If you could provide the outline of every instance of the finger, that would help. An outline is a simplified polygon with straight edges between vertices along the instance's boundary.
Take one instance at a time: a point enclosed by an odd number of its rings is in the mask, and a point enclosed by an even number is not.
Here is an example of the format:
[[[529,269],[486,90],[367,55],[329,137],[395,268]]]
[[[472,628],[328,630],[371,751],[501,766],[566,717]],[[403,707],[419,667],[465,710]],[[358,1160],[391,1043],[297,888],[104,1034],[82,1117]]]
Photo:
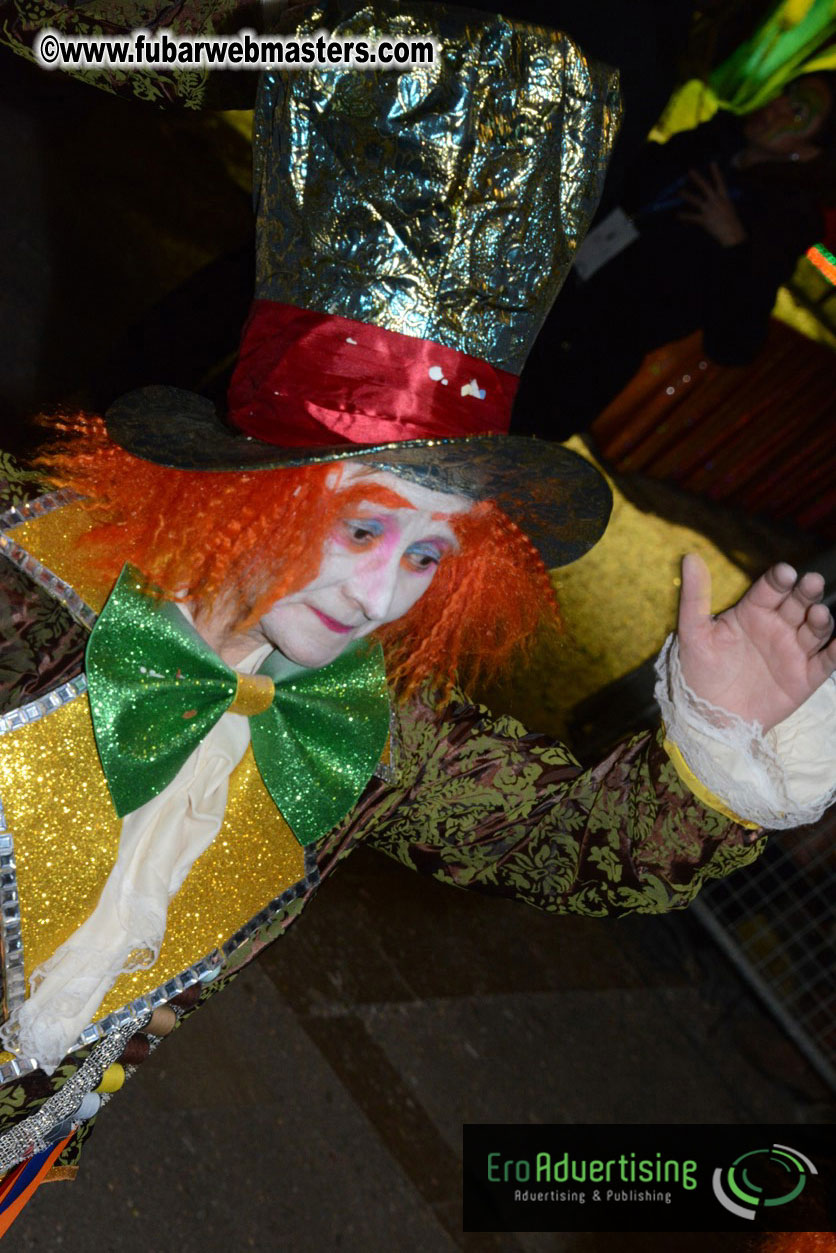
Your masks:
[[[821,575],[813,572],[802,575],[797,581],[789,594],[785,599],[779,609],[780,616],[792,626],[799,626],[805,620],[809,607],[821,600],[824,588],[824,581]]]
[[[827,606],[819,603],[814,603],[808,608],[805,618],[799,628],[797,634],[799,645],[809,657],[818,652],[829,639],[833,632],[834,623],[833,618]]]
[[[697,213],[680,212],[677,215],[678,220],[688,223],[696,224],[702,226],[704,225],[704,215]]]
[[[711,619],[711,574],[702,557],[695,553],[689,553],[683,558],[678,620],[678,630],[683,637],[700,629]]]
[[[711,195],[713,190],[712,186],[706,178],[698,171],[693,168],[689,170],[689,178],[692,183],[706,195]]]
[[[707,203],[707,199],[700,193],[684,190],[680,193],[680,199],[685,203],[697,208],[704,208]]]
[[[756,608],[771,610],[778,610],[792,590],[797,580],[797,574],[794,568],[787,563],[781,562],[769,568],[747,591],[742,598],[740,604],[746,603]]]
[[[830,677],[836,669],[836,639],[825,648],[820,649],[811,659],[808,675],[813,683],[818,686]]]
[[[710,162],[710,170],[713,182],[714,189],[717,194],[724,199],[729,199],[727,187],[719,167],[715,161]]]

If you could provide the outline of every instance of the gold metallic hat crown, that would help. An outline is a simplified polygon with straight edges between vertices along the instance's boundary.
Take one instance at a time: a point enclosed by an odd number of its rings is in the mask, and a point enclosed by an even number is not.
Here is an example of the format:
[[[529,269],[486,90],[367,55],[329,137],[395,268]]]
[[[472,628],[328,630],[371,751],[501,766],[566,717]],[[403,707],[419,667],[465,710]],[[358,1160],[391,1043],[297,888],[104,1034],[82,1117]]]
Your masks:
[[[432,63],[383,72],[340,66],[306,72],[270,72],[263,77],[255,124],[255,183],[259,210],[256,297],[341,316],[435,342],[517,375],[565,276],[594,209],[619,116],[616,72],[589,62],[567,35],[489,14],[437,4],[358,4],[347,0],[309,10],[295,33],[300,39],[326,28],[333,39],[433,39],[437,50]]]

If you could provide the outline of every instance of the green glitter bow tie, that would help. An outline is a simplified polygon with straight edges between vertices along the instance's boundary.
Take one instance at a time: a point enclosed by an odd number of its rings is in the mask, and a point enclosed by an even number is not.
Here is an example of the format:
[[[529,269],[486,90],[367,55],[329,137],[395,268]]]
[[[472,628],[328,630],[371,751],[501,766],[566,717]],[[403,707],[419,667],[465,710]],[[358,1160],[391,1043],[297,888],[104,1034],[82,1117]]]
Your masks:
[[[126,565],[92,632],[86,651],[87,678],[94,732],[105,776],[118,816],[124,816],[160,793],[239,694],[239,676],[218,657],[174,605],[146,595],[141,572]],[[288,665],[278,652],[270,654],[255,677],[240,676],[249,695],[267,692],[267,697],[249,719],[253,754],[263,782],[300,844],[306,845],[330,831],[354,806],[380,760],[389,728],[389,699],[380,645],[360,640],[332,663],[318,670],[300,668],[275,678]]]

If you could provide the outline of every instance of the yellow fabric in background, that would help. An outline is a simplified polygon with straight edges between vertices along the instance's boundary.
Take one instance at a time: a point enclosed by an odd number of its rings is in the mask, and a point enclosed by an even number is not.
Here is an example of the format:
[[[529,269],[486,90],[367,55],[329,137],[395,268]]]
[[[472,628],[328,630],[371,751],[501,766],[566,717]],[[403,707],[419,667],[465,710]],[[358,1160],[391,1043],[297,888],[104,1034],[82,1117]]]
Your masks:
[[[570,566],[550,572],[567,627],[562,644],[555,651],[537,650],[530,667],[519,667],[509,680],[480,695],[493,710],[512,713],[531,729],[567,738],[570,714],[578,703],[628,673],[657,652],[669,632],[675,628],[680,581],[680,560],[686,552],[698,552],[705,560],[712,575],[715,612],[737,601],[751,581],[739,564],[699,530],[696,515],[694,527],[676,524],[635,506],[608,475],[614,498],[612,518],[603,539],[588,553]],[[566,446],[594,461],[581,439],[573,437]],[[709,501],[694,501],[694,510],[705,515],[717,508]],[[729,548],[748,539],[729,534]],[[751,544],[746,554],[758,561],[757,546]]]
[[[552,580],[569,632],[565,658],[558,658],[561,688],[570,707],[630,671],[660,648],[668,633],[675,629],[680,583],[680,565],[683,554],[695,550],[706,560],[712,575],[714,610],[735,602],[750,582],[742,570],[713,543],[695,528],[675,524],[655,514],[645,512],[633,505],[610,477],[614,500],[613,511],[608,529],[599,544],[573,565],[552,572]],[[580,440],[573,437],[568,446],[594,461]]]

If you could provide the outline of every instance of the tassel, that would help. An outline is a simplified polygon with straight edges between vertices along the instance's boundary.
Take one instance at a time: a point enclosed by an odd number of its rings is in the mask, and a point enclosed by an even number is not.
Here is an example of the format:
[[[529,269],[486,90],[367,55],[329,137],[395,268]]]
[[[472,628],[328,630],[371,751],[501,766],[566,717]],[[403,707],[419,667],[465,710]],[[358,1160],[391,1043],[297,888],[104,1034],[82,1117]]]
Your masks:
[[[69,1143],[75,1133],[74,1129],[70,1134],[58,1143],[27,1159],[7,1173],[0,1183],[0,1239],[6,1233],[13,1222],[34,1194],[53,1164]]]

